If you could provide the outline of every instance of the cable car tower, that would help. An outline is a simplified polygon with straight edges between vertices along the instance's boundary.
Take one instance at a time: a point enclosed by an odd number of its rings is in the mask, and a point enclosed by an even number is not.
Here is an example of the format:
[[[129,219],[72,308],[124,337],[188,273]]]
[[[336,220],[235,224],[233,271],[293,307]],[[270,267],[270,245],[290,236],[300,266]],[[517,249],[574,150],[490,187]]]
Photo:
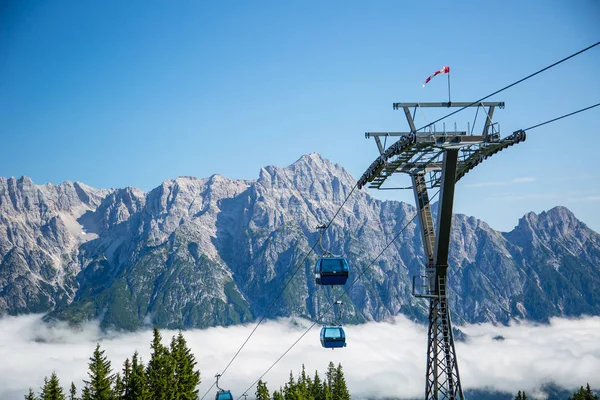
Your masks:
[[[464,400],[456,357],[447,293],[447,272],[455,183],[482,161],[502,150],[527,139],[524,131],[517,131],[501,140],[498,124],[491,121],[496,107],[504,108],[504,102],[483,102],[477,103],[455,102],[437,103],[393,103],[393,110],[403,110],[410,128],[410,132],[366,132],[366,138],[374,137],[380,154],[358,181],[357,185],[359,189],[367,185],[376,189],[413,189],[417,207],[419,225],[426,261],[423,275],[413,277],[413,295],[429,299],[429,319],[425,392],[425,400]],[[448,131],[436,132],[435,126],[417,131],[414,122],[417,110],[426,107],[475,107],[483,109],[485,119],[482,134],[474,135],[470,126],[467,131]],[[404,173],[411,176],[412,186],[400,188],[382,187],[387,179],[395,173]],[[428,188],[439,188],[439,204],[436,224],[433,223]],[[400,137],[397,141],[387,148],[382,145],[380,137]]]

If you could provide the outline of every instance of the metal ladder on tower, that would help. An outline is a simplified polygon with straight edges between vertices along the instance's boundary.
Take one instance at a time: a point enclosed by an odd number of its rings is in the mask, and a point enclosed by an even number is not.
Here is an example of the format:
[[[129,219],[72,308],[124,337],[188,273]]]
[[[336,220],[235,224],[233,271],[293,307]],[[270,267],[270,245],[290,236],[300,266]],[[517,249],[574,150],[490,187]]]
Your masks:
[[[414,175],[414,180],[417,198],[417,203],[422,208],[421,212],[422,214],[420,220],[423,224],[423,231],[425,243],[424,244],[428,250],[425,254],[432,255],[435,248],[435,230],[432,215],[430,208],[429,198],[427,190],[427,185],[423,174]],[[432,263],[433,259],[428,261]]]

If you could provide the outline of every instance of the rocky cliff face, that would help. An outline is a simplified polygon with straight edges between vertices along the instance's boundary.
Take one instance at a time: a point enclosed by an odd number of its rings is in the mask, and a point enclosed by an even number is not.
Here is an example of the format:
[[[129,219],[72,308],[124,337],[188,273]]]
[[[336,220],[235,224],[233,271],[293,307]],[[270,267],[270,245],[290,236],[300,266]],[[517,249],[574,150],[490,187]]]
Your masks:
[[[36,186],[28,178],[0,180],[0,313],[51,311],[50,317],[79,321],[100,317],[103,325],[132,330],[146,324],[172,328],[201,327],[250,321],[263,315],[285,284],[287,288],[273,306],[268,317],[298,315],[315,319],[344,289],[314,287],[313,264],[320,253],[314,226],[330,221],[356,182],[344,169],[314,154],[304,156],[287,168],[265,167],[256,181],[238,181],[215,175],[207,179],[182,177],[166,182],[147,194],[132,188],[110,191],[93,189],[79,183]],[[581,223],[566,208],[558,207],[539,215],[528,213],[511,233],[499,233],[475,218],[462,215],[454,216],[450,260],[450,292],[457,320],[506,322],[513,316],[543,321],[554,315],[600,314],[600,303],[597,293],[600,288],[600,236]],[[411,275],[419,274],[423,263],[422,249],[416,225],[412,222],[386,252],[354,284],[343,301],[345,322],[386,319],[401,312],[420,320],[426,316],[427,303],[411,296]],[[352,268],[349,285],[413,217],[415,208],[405,203],[374,200],[367,192],[354,190],[322,240],[326,248],[348,257]]]
[[[60,185],[34,185],[29,178],[24,177],[19,179],[11,179],[0,178],[0,314],[7,313],[41,312],[51,310],[60,305],[67,305],[72,301],[78,286],[75,277],[82,269],[77,260],[80,245],[95,238],[94,234],[86,232],[76,219],[87,211],[96,209],[100,203],[111,191],[98,190],[79,183],[66,182]]]
[[[539,215],[531,213],[521,218],[517,227],[509,233],[500,233],[493,230],[483,222],[460,215],[455,216],[451,252],[451,287],[456,289],[456,301],[462,318],[478,322],[489,321],[504,322],[513,317],[525,318],[545,322],[550,316],[572,316],[584,314],[599,314],[600,303],[597,291],[600,287],[600,236],[591,230],[564,207],[556,207]]]

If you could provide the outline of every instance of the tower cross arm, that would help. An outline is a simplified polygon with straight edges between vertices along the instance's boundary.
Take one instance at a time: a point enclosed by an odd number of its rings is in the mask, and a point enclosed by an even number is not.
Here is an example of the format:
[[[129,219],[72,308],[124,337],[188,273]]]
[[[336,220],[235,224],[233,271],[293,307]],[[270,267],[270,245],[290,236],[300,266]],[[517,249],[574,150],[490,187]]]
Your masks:
[[[505,103],[503,102],[428,102],[424,103],[414,102],[396,102],[392,104],[395,111],[404,107],[441,107],[452,108],[473,107],[477,107],[484,106],[482,107],[497,106],[504,109]]]

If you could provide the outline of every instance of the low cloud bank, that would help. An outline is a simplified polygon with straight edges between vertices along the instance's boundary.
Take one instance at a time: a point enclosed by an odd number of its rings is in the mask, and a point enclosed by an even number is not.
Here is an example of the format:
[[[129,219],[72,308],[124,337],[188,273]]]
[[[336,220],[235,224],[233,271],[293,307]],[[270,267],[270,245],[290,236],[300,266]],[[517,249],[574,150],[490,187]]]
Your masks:
[[[508,326],[468,325],[459,328],[468,335],[467,341],[456,343],[463,389],[492,389],[513,393],[522,390],[544,396],[538,390],[544,383],[553,382],[567,388],[575,388],[588,382],[596,390],[600,384],[600,317],[587,317],[579,319],[552,319],[549,325],[538,325],[526,322]],[[277,389],[288,381],[290,369],[297,375],[303,363],[311,376],[317,369],[321,377],[330,360],[343,365],[348,386],[354,398],[411,398],[423,396],[425,370],[426,328],[400,316],[391,323],[370,323],[346,328],[348,348],[333,351],[320,348],[319,329],[315,326],[263,379],[271,390]],[[0,399],[21,400],[30,386],[38,393],[45,377],[56,371],[65,391],[74,381],[80,393],[83,379],[87,379],[87,365],[96,343],[100,343],[115,370],[121,370],[123,361],[137,350],[145,363],[149,360],[151,332],[124,333],[102,332],[96,323],[89,323],[76,332],[61,324],[52,327],[42,324],[40,315],[0,318]],[[219,382],[222,387],[232,390],[235,397],[241,396],[268,367],[303,333],[310,323],[304,320],[280,320],[263,323]],[[198,362],[202,377],[199,389],[202,397],[214,381],[214,374],[223,370],[252,330],[254,325],[186,331],[184,335]],[[162,330],[163,341],[166,345],[177,332]],[[254,397],[255,387],[247,391],[250,398]],[[213,399],[214,390],[205,399]]]

